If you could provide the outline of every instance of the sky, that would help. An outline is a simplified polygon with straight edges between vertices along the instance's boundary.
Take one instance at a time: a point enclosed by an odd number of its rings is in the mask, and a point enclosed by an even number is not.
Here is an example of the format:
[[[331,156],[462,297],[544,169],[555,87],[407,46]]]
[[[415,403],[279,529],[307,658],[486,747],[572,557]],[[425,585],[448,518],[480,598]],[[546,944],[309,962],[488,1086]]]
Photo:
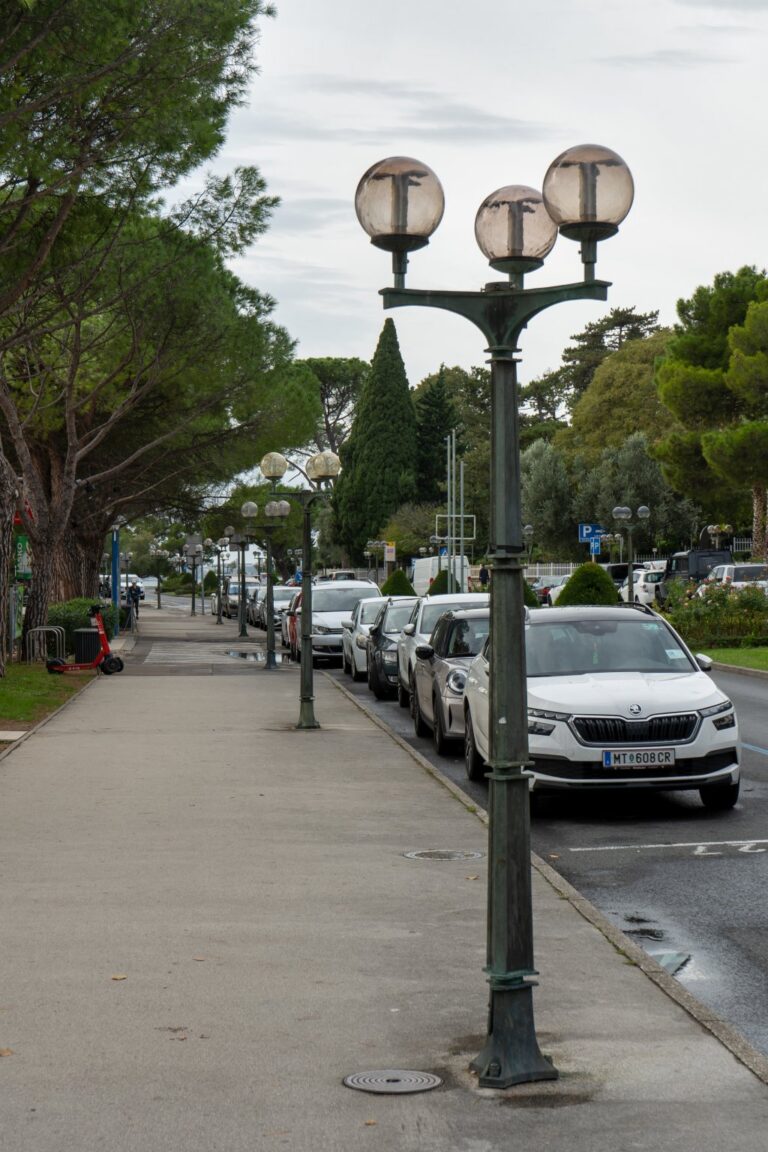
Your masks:
[[[767,264],[768,156],[760,126],[765,116],[765,62],[768,46],[768,0],[475,0],[470,4],[447,0],[277,0],[277,16],[262,22],[257,75],[247,105],[235,114],[214,170],[255,164],[280,202],[267,234],[231,266],[240,277],[277,300],[274,316],[298,343],[297,355],[372,358],[386,316],[394,318],[409,382],[414,387],[443,363],[468,368],[486,363],[483,335],[466,320],[437,310],[407,307],[384,313],[378,291],[392,284],[390,256],[372,246],[354,214],[354,196],[359,179],[374,162],[395,155],[411,156],[431,166],[442,182],[447,203],[443,220],[427,248],[411,256],[406,287],[473,290],[500,276],[489,268],[474,238],[474,215],[487,194],[509,183],[541,187],[549,163],[568,146],[597,142],[619,152],[632,171],[636,189],[633,207],[617,235],[599,246],[596,276],[612,282],[608,302],[564,303],[536,317],[521,339],[520,379],[524,383],[557,366],[570,337],[617,306],[658,311],[661,324],[674,324],[676,303],[722,271]],[[541,270],[525,278],[528,287],[575,282],[582,276],[577,244],[561,237]]]

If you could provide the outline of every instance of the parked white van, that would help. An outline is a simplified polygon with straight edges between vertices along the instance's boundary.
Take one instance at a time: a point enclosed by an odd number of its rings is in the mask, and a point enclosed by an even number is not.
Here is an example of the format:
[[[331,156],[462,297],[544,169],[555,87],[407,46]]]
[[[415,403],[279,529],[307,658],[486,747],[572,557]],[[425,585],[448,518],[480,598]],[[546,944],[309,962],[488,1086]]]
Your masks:
[[[413,566],[413,574],[411,580],[416,595],[421,596],[428,594],[430,585],[437,576],[439,572],[448,567],[447,557],[434,556],[415,558]],[[470,562],[466,556],[453,556],[453,568],[456,580],[456,591],[467,592],[470,572]]]

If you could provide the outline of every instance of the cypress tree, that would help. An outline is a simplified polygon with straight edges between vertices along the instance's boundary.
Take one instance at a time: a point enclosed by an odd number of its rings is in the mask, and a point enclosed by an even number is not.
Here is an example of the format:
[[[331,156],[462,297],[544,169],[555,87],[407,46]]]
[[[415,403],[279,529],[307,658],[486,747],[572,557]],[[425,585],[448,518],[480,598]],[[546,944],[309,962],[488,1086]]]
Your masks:
[[[367,379],[363,383],[350,435],[341,452],[343,469],[336,488],[337,533],[354,561],[362,556],[367,539],[376,536],[392,514],[401,504],[413,499],[416,491],[417,441],[416,415],[393,321],[386,319]]]
[[[445,366],[441,365],[439,372],[425,381],[416,396],[417,440],[417,483],[420,503],[437,503],[442,499],[445,485],[446,463],[446,452],[445,439],[457,423],[456,410],[446,384]]]

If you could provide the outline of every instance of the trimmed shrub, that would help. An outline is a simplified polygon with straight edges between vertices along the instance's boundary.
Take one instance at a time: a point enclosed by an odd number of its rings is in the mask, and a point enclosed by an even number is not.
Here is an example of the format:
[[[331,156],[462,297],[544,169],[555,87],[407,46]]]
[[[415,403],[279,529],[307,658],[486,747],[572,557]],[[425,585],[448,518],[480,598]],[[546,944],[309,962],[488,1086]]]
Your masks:
[[[447,569],[443,568],[429,585],[428,592],[429,595],[447,594],[448,590],[448,573]]]
[[[217,586],[217,573],[210,569],[206,574],[203,583],[204,592],[208,593],[216,590]]]
[[[524,605],[530,608],[539,608],[541,605],[533,589],[526,579],[524,582]]]
[[[618,592],[610,576],[599,564],[587,562],[575,570],[564,585],[556,602],[557,606],[586,605],[607,605],[616,606],[618,602]]]
[[[74,633],[76,629],[90,627],[91,623],[89,609],[98,602],[98,598],[80,598],[49,605],[47,621],[49,625],[63,627],[65,631],[65,651],[69,654],[74,653]],[[102,616],[108,637],[112,635],[114,628],[114,620],[115,608],[113,604],[106,604],[102,602],[101,607]]]
[[[381,595],[415,595],[414,589],[403,570],[396,568],[381,587]]]

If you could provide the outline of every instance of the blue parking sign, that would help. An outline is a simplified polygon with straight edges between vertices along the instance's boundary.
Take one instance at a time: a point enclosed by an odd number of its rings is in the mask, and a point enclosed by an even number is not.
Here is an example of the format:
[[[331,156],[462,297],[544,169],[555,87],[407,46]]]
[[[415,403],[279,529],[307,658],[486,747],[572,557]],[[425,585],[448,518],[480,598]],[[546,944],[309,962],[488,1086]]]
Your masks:
[[[600,554],[601,550],[601,545],[599,537],[592,537],[590,540],[590,551],[591,555],[596,555]]]
[[[578,539],[580,543],[590,543],[594,537],[598,537],[605,531],[599,524],[587,523],[579,523],[578,528]]]

